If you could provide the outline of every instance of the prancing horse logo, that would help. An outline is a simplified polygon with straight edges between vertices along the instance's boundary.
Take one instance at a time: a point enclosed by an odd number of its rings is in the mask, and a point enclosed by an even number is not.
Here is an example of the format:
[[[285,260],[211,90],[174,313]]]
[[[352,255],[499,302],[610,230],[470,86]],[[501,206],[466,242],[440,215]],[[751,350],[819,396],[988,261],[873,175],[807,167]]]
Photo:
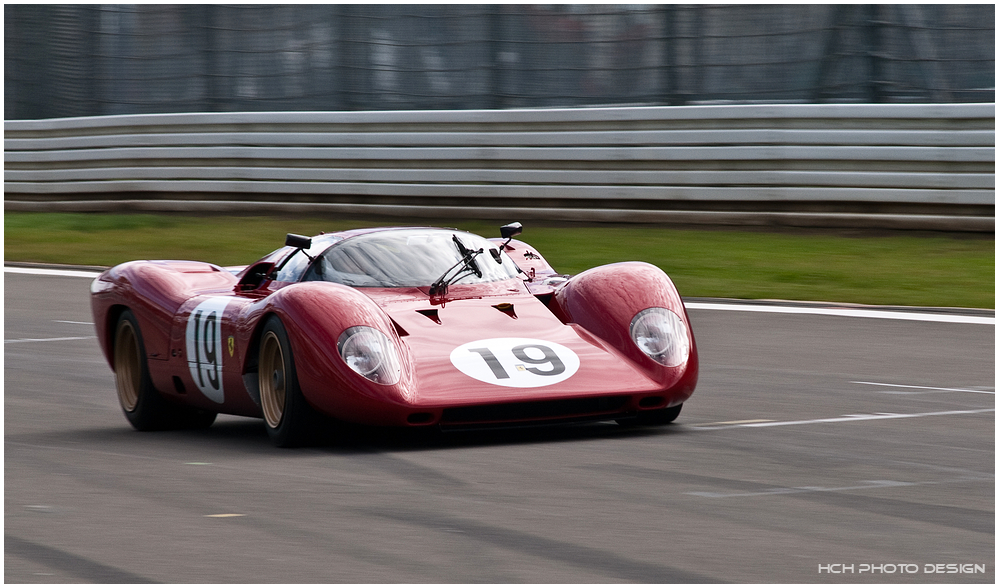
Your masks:
[[[234,348],[235,344],[233,336],[229,336],[228,339],[228,352],[231,358],[233,356],[234,352]]]

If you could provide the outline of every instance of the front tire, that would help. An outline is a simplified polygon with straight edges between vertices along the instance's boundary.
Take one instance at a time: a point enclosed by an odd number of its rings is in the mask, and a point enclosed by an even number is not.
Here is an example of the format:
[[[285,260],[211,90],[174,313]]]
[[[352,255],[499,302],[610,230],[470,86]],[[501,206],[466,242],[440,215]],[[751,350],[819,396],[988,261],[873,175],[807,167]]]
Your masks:
[[[267,432],[273,444],[278,447],[294,447],[306,444],[317,424],[317,415],[302,394],[298,383],[293,354],[286,330],[278,316],[271,316],[266,322],[261,334],[258,363],[261,407]]]
[[[183,428],[187,429],[208,428],[218,415],[213,412],[175,405],[164,399],[154,387],[150,378],[143,340],[137,319],[131,310],[125,310],[120,316],[116,325],[114,341],[114,362],[116,389],[119,403],[128,421],[136,430],[143,431]]]

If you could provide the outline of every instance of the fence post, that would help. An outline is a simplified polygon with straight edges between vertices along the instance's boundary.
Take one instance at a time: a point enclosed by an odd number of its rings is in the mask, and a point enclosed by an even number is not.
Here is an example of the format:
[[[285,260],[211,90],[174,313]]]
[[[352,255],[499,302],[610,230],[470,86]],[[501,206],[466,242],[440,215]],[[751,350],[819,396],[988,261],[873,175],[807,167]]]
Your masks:
[[[498,5],[487,6],[489,27],[489,47],[491,67],[491,77],[490,81],[492,98],[492,109],[502,109],[505,105],[506,101],[504,96],[503,73],[502,30],[502,7]]]
[[[677,7],[668,4],[660,10],[662,17],[663,45],[663,77],[664,90],[663,97],[666,105],[679,105],[683,103],[678,93],[677,72],[676,8]]]
[[[206,106],[208,111],[217,112],[222,110],[220,96],[218,80],[218,58],[215,45],[217,18],[216,9],[211,3],[201,6],[201,20],[204,33],[202,51],[204,56],[205,70]]]
[[[337,74],[336,88],[342,110],[354,110],[355,106],[352,93],[354,89],[356,77],[353,70],[353,40],[351,34],[352,27],[350,21],[353,5],[343,4],[335,6],[334,19],[336,24],[337,52],[337,64],[336,68]]]
[[[882,39],[883,35],[881,30],[885,23],[880,21],[879,16],[881,11],[878,5],[867,5],[865,9],[864,29],[866,38],[869,75],[867,83],[867,91],[868,101],[872,103],[884,103],[884,88],[885,82],[884,78],[883,57],[880,53],[883,47]]]

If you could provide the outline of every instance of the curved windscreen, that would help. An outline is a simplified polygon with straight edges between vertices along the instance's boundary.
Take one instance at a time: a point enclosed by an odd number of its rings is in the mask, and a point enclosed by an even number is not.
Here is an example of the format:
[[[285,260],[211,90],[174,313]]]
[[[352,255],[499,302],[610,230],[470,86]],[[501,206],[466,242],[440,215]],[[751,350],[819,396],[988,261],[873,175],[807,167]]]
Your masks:
[[[462,260],[462,254],[454,238],[458,239],[466,250],[484,250],[471,261],[482,276],[459,267],[454,269],[449,276],[468,274],[450,284],[468,284],[492,282],[517,277],[518,269],[511,259],[499,251],[499,245],[473,234],[452,230],[428,229],[404,229],[366,234],[348,239],[331,247],[314,262],[304,276],[303,281],[328,281],[356,287],[429,287]]]
[[[276,251],[266,258],[265,261],[275,261],[286,255],[290,255],[274,279],[278,281],[287,282],[298,282],[308,267],[311,258],[315,257],[341,238],[334,235],[320,235],[312,238],[312,247],[303,252],[293,247],[287,246]]]

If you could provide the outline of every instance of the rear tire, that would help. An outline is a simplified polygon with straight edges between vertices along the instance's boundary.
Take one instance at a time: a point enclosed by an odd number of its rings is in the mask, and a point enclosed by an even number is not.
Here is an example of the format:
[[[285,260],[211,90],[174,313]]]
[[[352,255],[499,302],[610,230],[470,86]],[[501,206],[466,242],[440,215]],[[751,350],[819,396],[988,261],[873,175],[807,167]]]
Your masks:
[[[669,408],[650,410],[640,412],[634,417],[626,419],[618,419],[618,424],[625,426],[657,426],[669,424],[676,420],[681,412],[683,403]]]
[[[306,401],[300,390],[294,363],[294,358],[286,330],[278,316],[271,316],[266,322],[261,335],[258,361],[260,397],[265,426],[272,443],[278,447],[294,447],[304,445],[311,441],[314,428],[318,425],[318,415]]]
[[[149,374],[142,334],[132,310],[125,310],[120,316],[116,325],[113,351],[116,387],[119,403],[128,421],[136,430],[146,431],[182,428],[189,429],[208,428],[214,421],[218,413],[173,404],[164,399],[154,387]]]

